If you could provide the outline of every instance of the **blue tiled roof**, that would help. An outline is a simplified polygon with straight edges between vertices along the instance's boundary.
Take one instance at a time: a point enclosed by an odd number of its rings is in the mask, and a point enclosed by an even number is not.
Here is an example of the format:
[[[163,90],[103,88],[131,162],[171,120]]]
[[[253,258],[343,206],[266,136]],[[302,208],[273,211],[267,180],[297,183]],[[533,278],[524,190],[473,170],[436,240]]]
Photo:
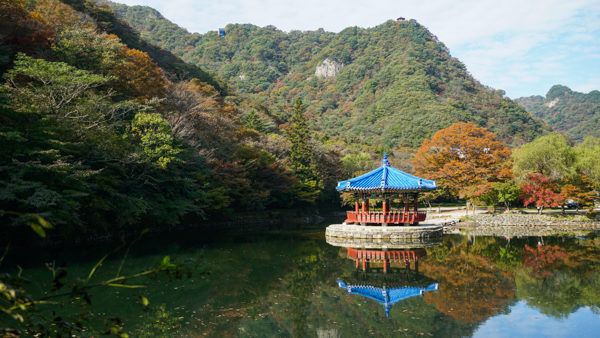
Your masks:
[[[338,182],[336,189],[339,191],[369,191],[373,190],[390,191],[432,190],[437,188],[435,181],[421,178],[412,175],[391,166],[387,158],[387,154],[385,154],[382,163],[381,167],[359,176],[351,179]]]
[[[349,285],[343,280],[339,279],[337,282],[339,287],[347,290],[348,294],[355,294],[374,300],[383,305],[387,318],[389,315],[392,305],[400,301],[410,298],[422,295],[425,292],[438,290],[438,283],[433,283],[423,288],[415,287],[385,288],[381,288],[368,285]]]

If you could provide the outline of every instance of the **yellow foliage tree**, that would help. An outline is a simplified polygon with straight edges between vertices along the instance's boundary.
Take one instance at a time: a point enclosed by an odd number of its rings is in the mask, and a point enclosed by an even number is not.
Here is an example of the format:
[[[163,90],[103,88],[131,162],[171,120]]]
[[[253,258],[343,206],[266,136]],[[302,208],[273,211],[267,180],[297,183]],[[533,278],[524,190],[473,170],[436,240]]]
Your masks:
[[[165,91],[168,81],[160,67],[155,63],[147,53],[139,50],[124,47],[122,52],[124,61],[118,65],[113,70],[113,75],[119,79],[119,85],[123,91],[129,93],[134,96],[143,98],[164,97]]]

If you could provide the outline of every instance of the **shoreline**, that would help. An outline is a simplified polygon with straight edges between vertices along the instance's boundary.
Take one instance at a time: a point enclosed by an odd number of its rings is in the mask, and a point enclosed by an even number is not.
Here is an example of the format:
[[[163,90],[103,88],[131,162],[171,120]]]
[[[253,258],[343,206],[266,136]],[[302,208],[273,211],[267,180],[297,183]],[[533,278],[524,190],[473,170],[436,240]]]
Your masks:
[[[480,214],[471,216],[467,220],[445,228],[445,233],[452,234],[458,233],[473,236],[487,236],[516,237],[564,235],[585,235],[596,231],[600,231],[600,221],[590,219],[581,215],[571,216],[555,215],[521,214]]]

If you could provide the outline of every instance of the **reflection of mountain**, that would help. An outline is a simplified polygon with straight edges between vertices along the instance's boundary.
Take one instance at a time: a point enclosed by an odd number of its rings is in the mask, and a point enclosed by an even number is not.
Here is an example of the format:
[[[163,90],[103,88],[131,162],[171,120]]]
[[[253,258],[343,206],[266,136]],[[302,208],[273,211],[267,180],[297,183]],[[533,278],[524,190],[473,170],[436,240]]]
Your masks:
[[[400,301],[410,298],[423,295],[425,292],[438,290],[438,283],[432,283],[425,287],[420,287],[408,286],[388,288],[384,285],[381,287],[377,287],[370,285],[348,285],[343,279],[338,279],[337,283],[340,288],[346,289],[349,294],[358,295],[374,300],[383,305],[387,317],[389,317],[392,305]]]

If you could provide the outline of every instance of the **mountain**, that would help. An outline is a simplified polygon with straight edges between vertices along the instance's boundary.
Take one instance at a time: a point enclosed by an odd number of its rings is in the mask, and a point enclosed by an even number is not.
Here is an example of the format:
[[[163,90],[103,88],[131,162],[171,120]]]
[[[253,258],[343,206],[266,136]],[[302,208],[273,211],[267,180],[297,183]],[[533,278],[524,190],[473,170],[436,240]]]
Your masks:
[[[559,85],[554,85],[548,92],[545,97],[539,95],[519,98],[514,100],[525,109],[546,122],[556,130],[563,132],[575,141],[580,141],[586,136],[591,136],[600,137],[600,91],[596,90],[590,92],[586,94],[574,91],[565,86]]]
[[[238,212],[313,206],[318,198],[322,205],[339,205],[334,187],[340,157],[311,140],[300,106],[296,126],[290,126],[285,133],[271,125],[256,112],[244,114],[244,108],[236,97],[228,95],[226,88],[201,67],[187,63],[174,54],[141,38],[137,31],[115,16],[112,9],[89,0],[0,0],[0,245],[15,238],[27,238],[31,228],[43,237],[50,221],[56,227],[52,234],[77,237],[136,232],[148,227],[165,227],[185,221],[193,224],[207,218],[218,219]]]
[[[170,51],[184,60],[206,69],[233,92],[245,99],[248,109],[255,110],[274,124],[282,123],[288,120],[290,102],[299,97],[303,99],[316,136],[323,141],[349,148],[370,150],[412,148],[419,146],[423,140],[436,131],[458,121],[472,121],[497,133],[501,139],[513,145],[521,144],[545,132],[547,127],[514,102],[504,96],[504,92],[486,87],[473,78],[462,63],[451,55],[446,47],[424,27],[414,20],[389,21],[372,28],[350,27],[338,33],[327,32],[323,30],[283,32],[272,26],[263,27],[247,24],[232,24],[224,27],[225,36],[220,36],[217,31],[204,34],[190,33],[164,18],[159,12],[148,7],[123,5],[110,3],[116,15],[136,29],[144,40]]]

